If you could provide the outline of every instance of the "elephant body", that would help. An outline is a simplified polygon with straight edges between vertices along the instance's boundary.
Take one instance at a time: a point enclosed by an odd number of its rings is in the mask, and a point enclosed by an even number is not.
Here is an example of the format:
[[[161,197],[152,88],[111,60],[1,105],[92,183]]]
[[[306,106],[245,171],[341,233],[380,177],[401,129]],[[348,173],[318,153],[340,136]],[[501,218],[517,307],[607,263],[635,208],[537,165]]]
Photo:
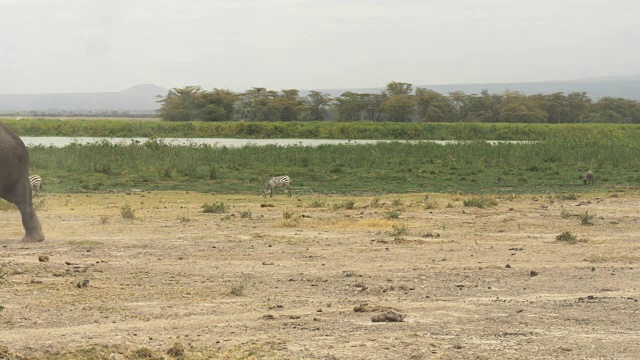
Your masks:
[[[26,147],[21,139],[5,125],[0,122],[0,197],[16,205],[21,213],[23,226],[25,230],[25,235],[22,240],[34,242],[44,240],[44,234],[42,230],[40,222],[35,212],[32,201],[31,187],[28,176],[29,170],[29,159]]]

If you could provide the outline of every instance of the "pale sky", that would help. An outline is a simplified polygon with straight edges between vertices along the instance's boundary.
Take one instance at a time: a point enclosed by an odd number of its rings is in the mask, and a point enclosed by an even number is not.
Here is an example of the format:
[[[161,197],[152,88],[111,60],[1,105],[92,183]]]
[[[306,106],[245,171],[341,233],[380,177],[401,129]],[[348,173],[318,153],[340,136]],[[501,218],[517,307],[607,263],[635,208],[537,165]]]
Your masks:
[[[383,87],[392,80],[418,85],[542,81],[640,74],[640,1],[632,0],[232,0],[225,1],[213,0],[0,0],[0,57],[0,94],[119,91],[138,84],[153,84],[168,88],[196,85],[243,91],[256,86],[274,90]]]

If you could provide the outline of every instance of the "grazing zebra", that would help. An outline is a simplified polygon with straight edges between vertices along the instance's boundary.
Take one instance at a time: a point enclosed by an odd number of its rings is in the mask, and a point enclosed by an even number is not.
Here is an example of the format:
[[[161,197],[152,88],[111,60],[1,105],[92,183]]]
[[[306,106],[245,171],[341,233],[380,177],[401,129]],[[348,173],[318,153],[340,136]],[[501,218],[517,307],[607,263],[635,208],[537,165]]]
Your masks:
[[[34,197],[39,195],[39,194],[43,187],[42,180],[40,176],[36,175],[30,175],[29,178],[30,185],[32,190],[32,194]]]
[[[291,189],[290,191],[291,179],[287,176],[278,176],[272,178],[264,184],[263,193],[263,197],[267,198],[265,197],[270,190],[270,197],[274,196],[273,195],[273,188],[275,187],[286,186],[288,189],[288,196],[291,197]]]
[[[588,171],[582,175],[582,180],[585,186],[586,185],[588,184],[586,183],[593,184],[594,180],[594,176],[593,172],[589,171]]]

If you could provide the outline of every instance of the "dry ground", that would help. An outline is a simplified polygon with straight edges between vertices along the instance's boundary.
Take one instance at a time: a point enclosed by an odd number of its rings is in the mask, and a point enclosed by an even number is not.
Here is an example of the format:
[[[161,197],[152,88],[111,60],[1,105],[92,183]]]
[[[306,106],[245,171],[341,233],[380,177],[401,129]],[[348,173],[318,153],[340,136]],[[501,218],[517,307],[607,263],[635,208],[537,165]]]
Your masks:
[[[415,194],[374,197],[285,196],[280,193],[273,198],[176,192],[116,194],[44,194],[38,210],[47,238],[43,243],[22,243],[18,212],[12,209],[0,211],[0,357],[54,357],[60,353],[82,358],[79,349],[113,359],[167,355],[167,350],[176,343],[184,347],[185,357],[352,359],[390,359],[599,358],[636,359],[640,353],[640,230],[640,194],[629,189],[614,193],[573,196],[546,195],[497,197],[498,205],[486,208],[463,206],[472,195]],[[202,213],[202,204],[219,202],[232,206],[227,214]],[[372,322],[372,318],[390,310],[405,316],[403,322]],[[126,203],[135,210],[135,219],[124,219],[120,213]],[[578,238],[576,243],[556,241],[556,236],[568,232]],[[343,208],[350,201],[356,202],[353,209]]]

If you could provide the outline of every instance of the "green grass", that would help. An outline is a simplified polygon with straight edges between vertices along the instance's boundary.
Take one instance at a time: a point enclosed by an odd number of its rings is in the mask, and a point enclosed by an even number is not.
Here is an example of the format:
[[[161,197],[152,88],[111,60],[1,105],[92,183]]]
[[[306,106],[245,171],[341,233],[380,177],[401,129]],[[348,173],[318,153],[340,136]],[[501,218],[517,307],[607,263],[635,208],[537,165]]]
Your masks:
[[[292,193],[296,195],[312,193],[329,194],[373,194],[419,192],[514,193],[542,193],[547,192],[572,194],[618,187],[640,185],[640,142],[633,139],[578,140],[568,139],[561,141],[550,141],[528,144],[505,144],[491,145],[483,142],[443,145],[428,143],[408,144],[395,142],[366,145],[327,145],[316,147],[292,146],[248,146],[240,148],[201,146],[170,146],[160,141],[125,146],[102,143],[87,145],[72,144],[62,148],[44,147],[30,147],[32,173],[40,173],[47,185],[47,192],[76,192],[107,191],[112,189],[187,190],[202,192],[260,194],[264,183],[271,175],[288,174],[293,180]],[[594,185],[584,186],[579,176],[586,170],[594,171],[598,180]],[[217,176],[210,176],[213,168]]]
[[[254,138],[353,139],[439,140],[524,140],[539,141],[557,139],[640,139],[640,126],[633,124],[523,124],[501,123],[405,123],[383,122],[350,122],[346,123],[334,122],[175,122],[140,120],[71,119],[67,120],[42,118],[17,120],[10,118],[0,118],[8,126],[21,136],[120,137],[183,137]]]

